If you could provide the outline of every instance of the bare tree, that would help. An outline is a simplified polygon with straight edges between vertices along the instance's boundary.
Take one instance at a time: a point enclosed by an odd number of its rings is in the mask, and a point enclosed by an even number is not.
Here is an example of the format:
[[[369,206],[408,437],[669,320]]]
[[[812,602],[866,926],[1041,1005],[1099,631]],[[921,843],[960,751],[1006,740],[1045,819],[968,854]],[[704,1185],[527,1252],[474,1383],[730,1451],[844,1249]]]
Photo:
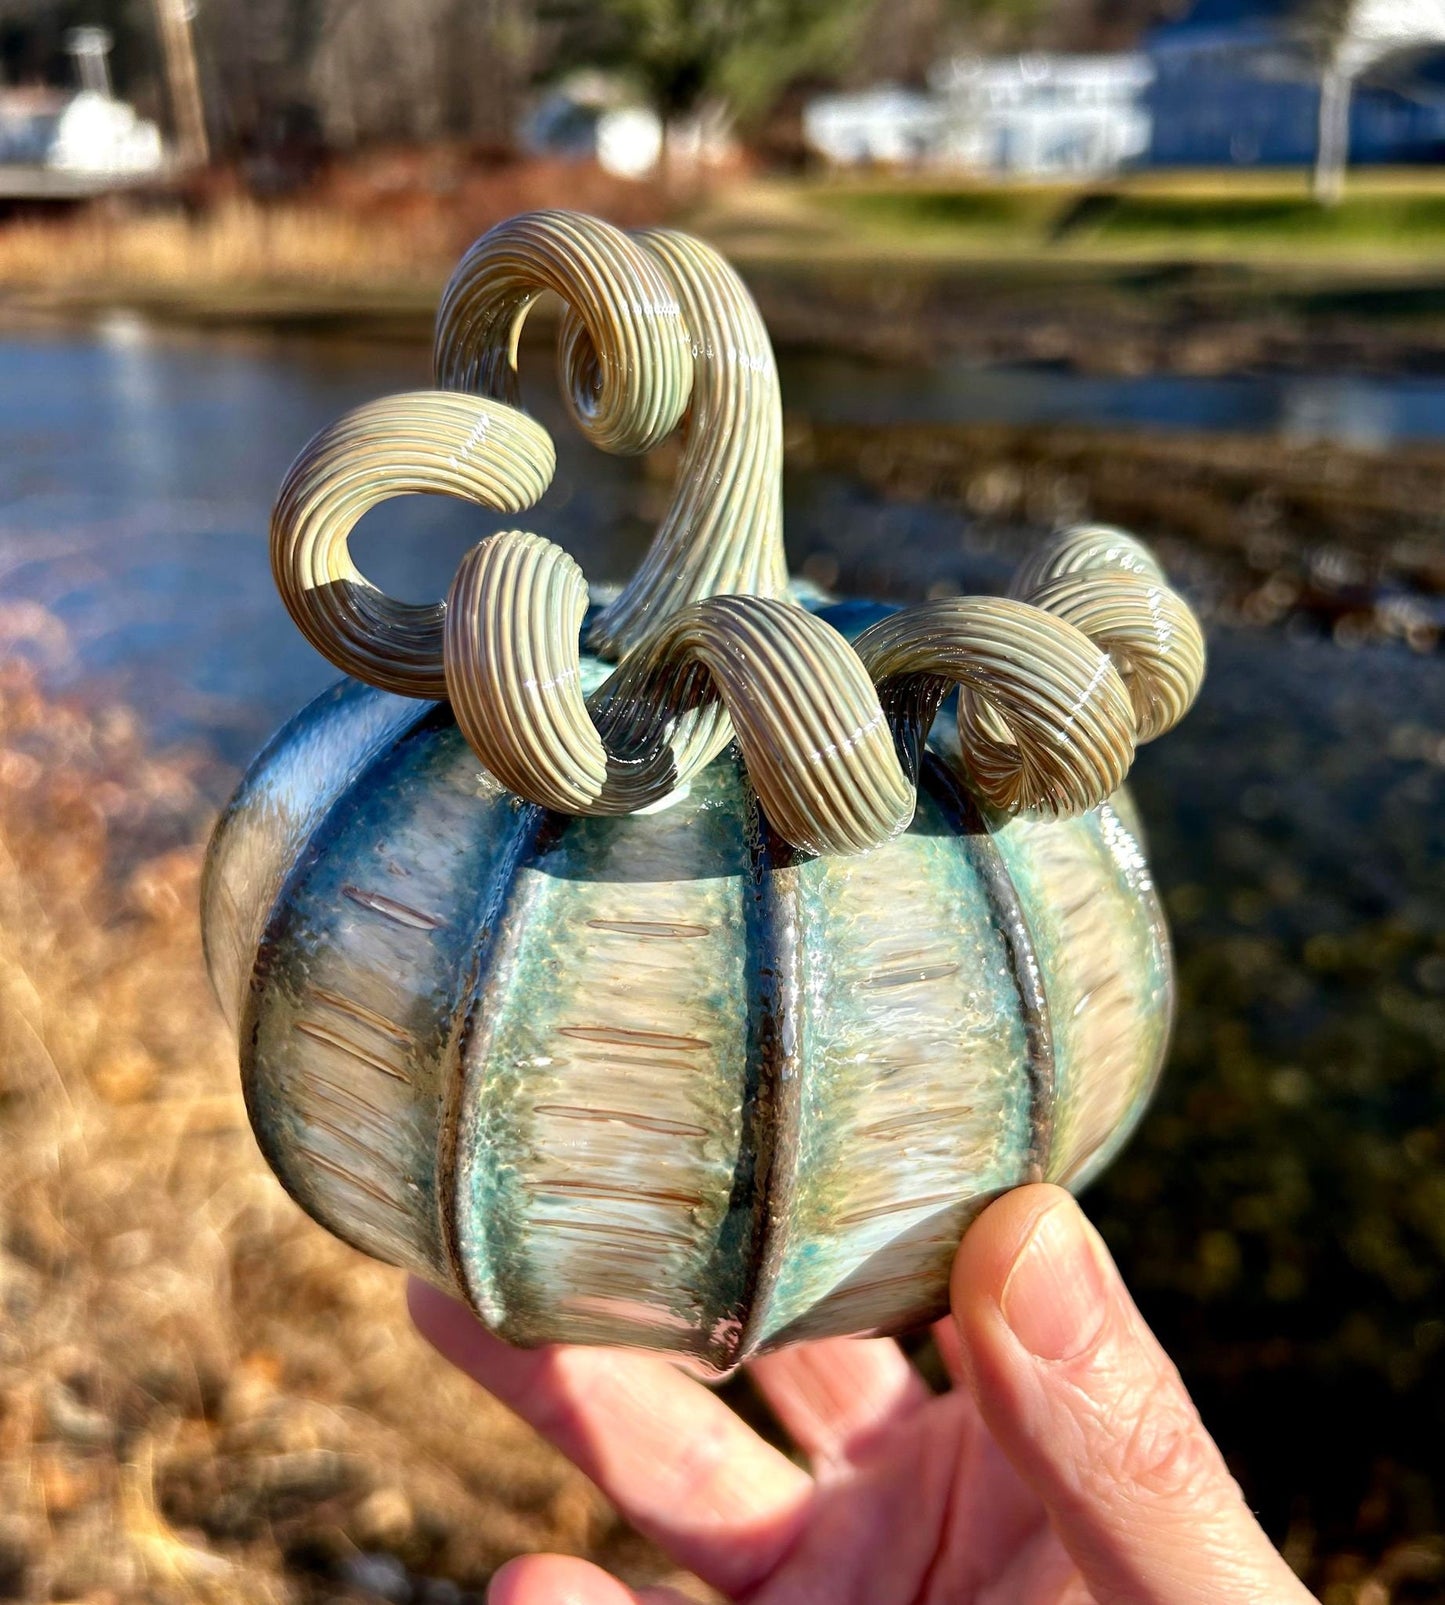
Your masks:
[[[516,123],[519,100],[531,79],[534,39],[532,0],[198,0],[203,66],[215,127],[228,144],[252,151],[269,151],[302,133],[336,149],[378,141],[419,142],[454,137],[506,144]]]
[[[287,144],[295,127],[313,116],[307,76],[320,25],[320,0],[198,0],[195,30],[209,125],[215,144],[254,153],[267,152]]]
[[[194,43],[191,30],[193,7],[187,0],[154,0],[157,27],[162,46],[171,115],[181,162],[190,167],[202,166],[209,159],[209,146]]]
[[[308,88],[327,143],[344,147],[382,138],[411,141],[458,137],[505,145],[516,124],[519,98],[530,76],[533,39],[528,0],[321,0],[320,24],[308,72]]]
[[[845,65],[871,0],[553,0],[542,13],[555,30],[558,65],[600,65],[614,68],[633,78],[666,126],[713,107],[731,118],[746,120],[763,115],[791,80],[806,73]]]
[[[1342,196],[1349,154],[1350,115],[1353,87],[1361,74],[1391,59],[1445,43],[1445,0],[1297,0],[1296,17],[1304,38],[1308,41],[1319,64],[1321,89],[1314,192],[1323,204],[1336,204]]]

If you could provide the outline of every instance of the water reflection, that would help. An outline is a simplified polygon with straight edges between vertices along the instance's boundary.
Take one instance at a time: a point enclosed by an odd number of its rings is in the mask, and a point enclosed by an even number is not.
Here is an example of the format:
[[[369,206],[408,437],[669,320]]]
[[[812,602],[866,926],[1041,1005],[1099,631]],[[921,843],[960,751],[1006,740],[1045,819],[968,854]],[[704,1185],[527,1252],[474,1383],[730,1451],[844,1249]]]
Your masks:
[[[7,603],[37,602],[65,626],[69,649],[49,665],[55,681],[102,675],[144,710],[161,740],[200,736],[238,763],[277,719],[327,682],[332,672],[297,635],[277,601],[267,566],[266,525],[276,486],[293,456],[314,431],[363,399],[427,384],[426,352],[353,343],[156,335],[127,321],[108,320],[96,331],[14,335],[0,342],[0,580]],[[533,365],[526,396],[559,442],[555,484],[528,524],[563,541],[591,573],[611,574],[637,558],[648,533],[635,512],[638,465],[592,453],[562,420],[545,362]],[[356,538],[357,559],[380,585],[407,599],[443,593],[462,551],[506,521],[445,498],[407,497],[369,514]]]
[[[13,332],[0,341],[0,574],[7,600],[39,602],[66,626],[71,654],[51,667],[59,678],[105,674],[143,707],[163,738],[200,734],[238,762],[271,723],[324,683],[328,671],[290,627],[270,586],[264,535],[271,497],[291,457],[313,431],[362,399],[427,383],[426,351],[359,341],[155,332],[126,314],[110,314],[91,329]],[[786,403],[815,419],[1051,421],[1271,429],[1290,439],[1336,439],[1380,447],[1403,437],[1445,434],[1445,382],[1420,380],[1105,378],[1043,371],[887,368],[819,355],[797,355],[783,361]],[[544,351],[524,365],[527,402],[551,427],[560,450],[557,479],[527,525],[566,544],[594,580],[623,578],[639,556],[664,489],[639,464],[591,452],[561,417]],[[910,573],[947,552],[950,580],[996,589],[1013,558],[976,545],[958,562],[959,519],[950,509],[879,504],[846,485],[801,472],[790,475],[789,542],[798,563],[816,546],[872,546],[911,553]],[[443,591],[462,551],[499,524],[483,511],[438,498],[411,496],[369,514],[356,537],[357,558],[379,584],[404,598],[427,599]]]
[[[1300,443],[1326,440],[1366,449],[1445,436],[1445,381],[1437,377],[1346,378],[1312,375],[1195,376],[1175,373],[1125,377],[1077,373],[1046,367],[983,370],[954,360],[926,369],[898,366],[868,368],[847,357],[810,356],[785,362],[785,399],[821,422],[1044,423],[1273,432]]]

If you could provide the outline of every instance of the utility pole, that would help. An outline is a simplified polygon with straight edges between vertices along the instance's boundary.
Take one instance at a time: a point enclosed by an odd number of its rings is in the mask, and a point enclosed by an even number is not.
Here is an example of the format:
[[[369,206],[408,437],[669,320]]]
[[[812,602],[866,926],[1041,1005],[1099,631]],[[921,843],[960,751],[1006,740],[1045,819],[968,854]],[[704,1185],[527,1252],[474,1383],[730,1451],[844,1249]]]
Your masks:
[[[191,168],[205,166],[210,156],[191,24],[194,13],[194,0],[153,0],[161,41],[178,154],[183,165]]]

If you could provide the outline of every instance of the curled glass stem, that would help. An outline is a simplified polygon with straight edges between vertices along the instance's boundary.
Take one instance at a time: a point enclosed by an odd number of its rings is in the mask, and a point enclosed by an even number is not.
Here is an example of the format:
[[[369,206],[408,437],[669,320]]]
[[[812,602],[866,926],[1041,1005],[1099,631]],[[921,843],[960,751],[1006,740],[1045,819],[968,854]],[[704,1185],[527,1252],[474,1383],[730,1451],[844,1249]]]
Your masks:
[[[1127,689],[1108,656],[1077,628],[1032,605],[1000,597],[933,601],[892,615],[857,638],[856,651],[877,684],[899,739],[901,761],[916,775],[917,751],[948,689],[960,687],[959,728],[968,778],[991,805],[1007,812],[1034,811],[1062,815],[1085,811],[1118,789],[1133,757],[1135,734]]]
[[[673,230],[649,230],[635,236],[659,264],[677,296],[692,339],[694,386],[684,429],[683,449],[670,503],[637,573],[593,625],[588,644],[603,658],[620,658],[663,618],[687,604],[713,595],[742,594],[787,599],[787,577],[782,529],[782,418],[780,388],[771,342],[753,299],[724,258],[702,242]],[[569,318],[563,341],[576,324]]]
[[[776,370],[762,320],[738,277],[710,247],[670,230],[630,235],[580,214],[545,211],[500,224],[469,250],[442,298],[434,352],[438,390],[386,398],[355,410],[315,437],[290,469],[272,516],[272,564],[281,595],[307,638],[344,671],[390,692],[451,700],[459,726],[489,772],[524,799],[567,813],[617,815],[660,803],[735,738],[768,820],[795,847],[815,853],[856,853],[885,841],[910,822],[922,744],[945,696],[955,687],[964,780],[994,809],[1062,816],[1094,808],[1122,783],[1137,745],[1170,729],[1195,700],[1206,656],[1198,623],[1146,546],[1119,529],[1082,525],[1049,540],[1022,565],[1008,597],[939,600],[899,611],[852,643],[787,596],[781,533],[781,421]],[[589,604],[586,578],[561,547],[516,529],[483,540],[462,561],[445,603],[415,606],[384,596],[351,563],[347,539],[364,512],[392,495],[439,491],[509,515],[531,508],[548,486],[556,463],[550,437],[518,408],[517,344],[527,310],[545,289],[566,303],[557,347],[564,394],[577,426],[606,451],[645,452],[683,424],[682,458],[672,502],[637,576],[593,622],[588,649],[618,665],[591,696],[583,695],[581,632]]]
[[[1063,530],[1041,544],[1016,573],[1008,592],[1077,626],[1110,655],[1128,687],[1136,723],[1136,741],[1145,744],[1174,727],[1194,703],[1206,669],[1206,647],[1197,618],[1182,597],[1171,588],[1153,552],[1137,538],[1111,526],[1085,525]]]
[[[863,851],[895,835],[911,818],[920,747],[947,691],[959,687],[959,728],[965,777],[984,800],[1001,811],[1067,815],[1093,808],[1122,784],[1138,741],[1181,717],[1197,689],[1204,661],[1197,625],[1177,595],[1131,571],[1088,569],[1043,583],[1032,601],[984,597],[934,602],[900,611],[849,643],[826,623],[792,604],[751,596],[711,597],[676,610],[588,699],[582,693],[579,632],[588,601],[585,578],[566,552],[537,536],[513,531],[484,541],[463,559],[447,605],[446,669],[449,694],[462,730],[488,769],[513,791],[545,806],[580,814],[621,814],[658,803],[711,758],[697,714],[724,710],[766,814],[778,832],[800,849],[823,854]]]
[[[680,423],[693,390],[692,345],[673,289],[653,255],[623,231],[583,213],[540,211],[517,216],[487,231],[463,256],[443,292],[434,330],[433,367],[436,386],[480,394],[513,407],[520,407],[519,341],[528,312],[545,290],[558,295],[576,320],[572,336],[559,344],[559,373],[563,396],[575,424],[594,445],[611,453],[640,454],[660,444]]]
[[[771,342],[752,297],[730,265],[714,249],[676,230],[656,229],[629,235],[601,221],[574,213],[538,212],[503,222],[475,243],[456,269],[444,293],[436,324],[434,367],[438,385],[479,392],[518,405],[518,340],[527,312],[542,290],[553,290],[566,304],[557,346],[560,383],[573,420],[594,444],[616,454],[650,451],[687,418],[674,493],[648,553],[631,581],[594,622],[589,645],[602,658],[619,659],[676,608],[714,594],[787,595],[781,507],[782,431],[780,392]],[[716,730],[714,751],[728,739]]]
[[[1164,584],[1167,578],[1150,548],[1130,533],[1109,525],[1085,524],[1064,529],[1036,547],[1015,572],[1009,584],[1008,596],[1025,600],[1047,582],[1067,576],[1100,570],[1129,573]]]
[[[525,414],[482,398],[439,391],[423,391],[386,397],[356,408],[313,438],[288,471],[272,512],[270,542],[273,577],[289,613],[312,645],[345,673],[391,692],[416,697],[443,697],[447,692],[442,660],[443,605],[399,602],[377,589],[356,567],[349,554],[349,535],[366,512],[391,497],[411,493],[444,493],[502,513],[517,513],[535,504],[550,483],[555,469],[555,451],[549,434]]]
[[[898,833],[913,814],[912,788],[899,767],[877,694],[854,650],[831,625],[791,603],[754,596],[710,597],[679,609],[591,695],[583,698],[578,633],[588,598],[582,571],[563,550],[535,535],[509,531],[487,539],[463,558],[447,604],[446,663],[450,699],[460,727],[488,770],[512,790],[543,805],[578,814],[624,814],[658,803],[683,784],[712,757],[692,715],[699,709],[724,709],[763,807],[774,828],[795,846],[818,853],[862,851]]]

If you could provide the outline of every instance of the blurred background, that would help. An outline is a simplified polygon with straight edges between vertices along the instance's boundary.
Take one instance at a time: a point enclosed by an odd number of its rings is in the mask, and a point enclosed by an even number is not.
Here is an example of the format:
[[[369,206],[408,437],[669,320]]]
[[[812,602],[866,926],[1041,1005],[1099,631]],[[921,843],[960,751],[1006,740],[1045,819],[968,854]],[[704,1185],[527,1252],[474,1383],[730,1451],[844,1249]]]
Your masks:
[[[287,1202],[256,1154],[197,949],[197,865],[215,811],[268,731],[332,677],[291,626],[269,582],[265,528],[278,479],[311,432],[366,397],[427,383],[431,311],[454,259],[491,222],[535,205],[581,206],[627,226],[668,219],[712,238],[746,273],[778,343],[787,412],[787,536],[792,566],[822,585],[902,599],[999,588],[1028,545],[1061,521],[1116,520],[1152,539],[1208,623],[1213,664],[1200,705],[1179,733],[1140,754],[1135,780],[1177,939],[1183,1005],[1168,1079],[1139,1136],[1087,1201],[1270,1533],[1330,1605],[1445,1600],[1445,368],[1445,4],[1432,0],[317,0],[0,0],[0,1596],[31,1600],[376,1600],[458,1605],[511,1553],[547,1544],[594,1555],[638,1581],[666,1571],[585,1483],[421,1348],[403,1321],[397,1276],[335,1245]],[[524,360],[528,403],[557,434],[560,473],[528,525],[568,546],[595,582],[628,574],[666,500],[673,461],[600,458],[568,434],[553,394],[544,308]],[[431,599],[488,523],[477,510],[417,497],[368,514],[355,543],[361,566],[395,595]]]

